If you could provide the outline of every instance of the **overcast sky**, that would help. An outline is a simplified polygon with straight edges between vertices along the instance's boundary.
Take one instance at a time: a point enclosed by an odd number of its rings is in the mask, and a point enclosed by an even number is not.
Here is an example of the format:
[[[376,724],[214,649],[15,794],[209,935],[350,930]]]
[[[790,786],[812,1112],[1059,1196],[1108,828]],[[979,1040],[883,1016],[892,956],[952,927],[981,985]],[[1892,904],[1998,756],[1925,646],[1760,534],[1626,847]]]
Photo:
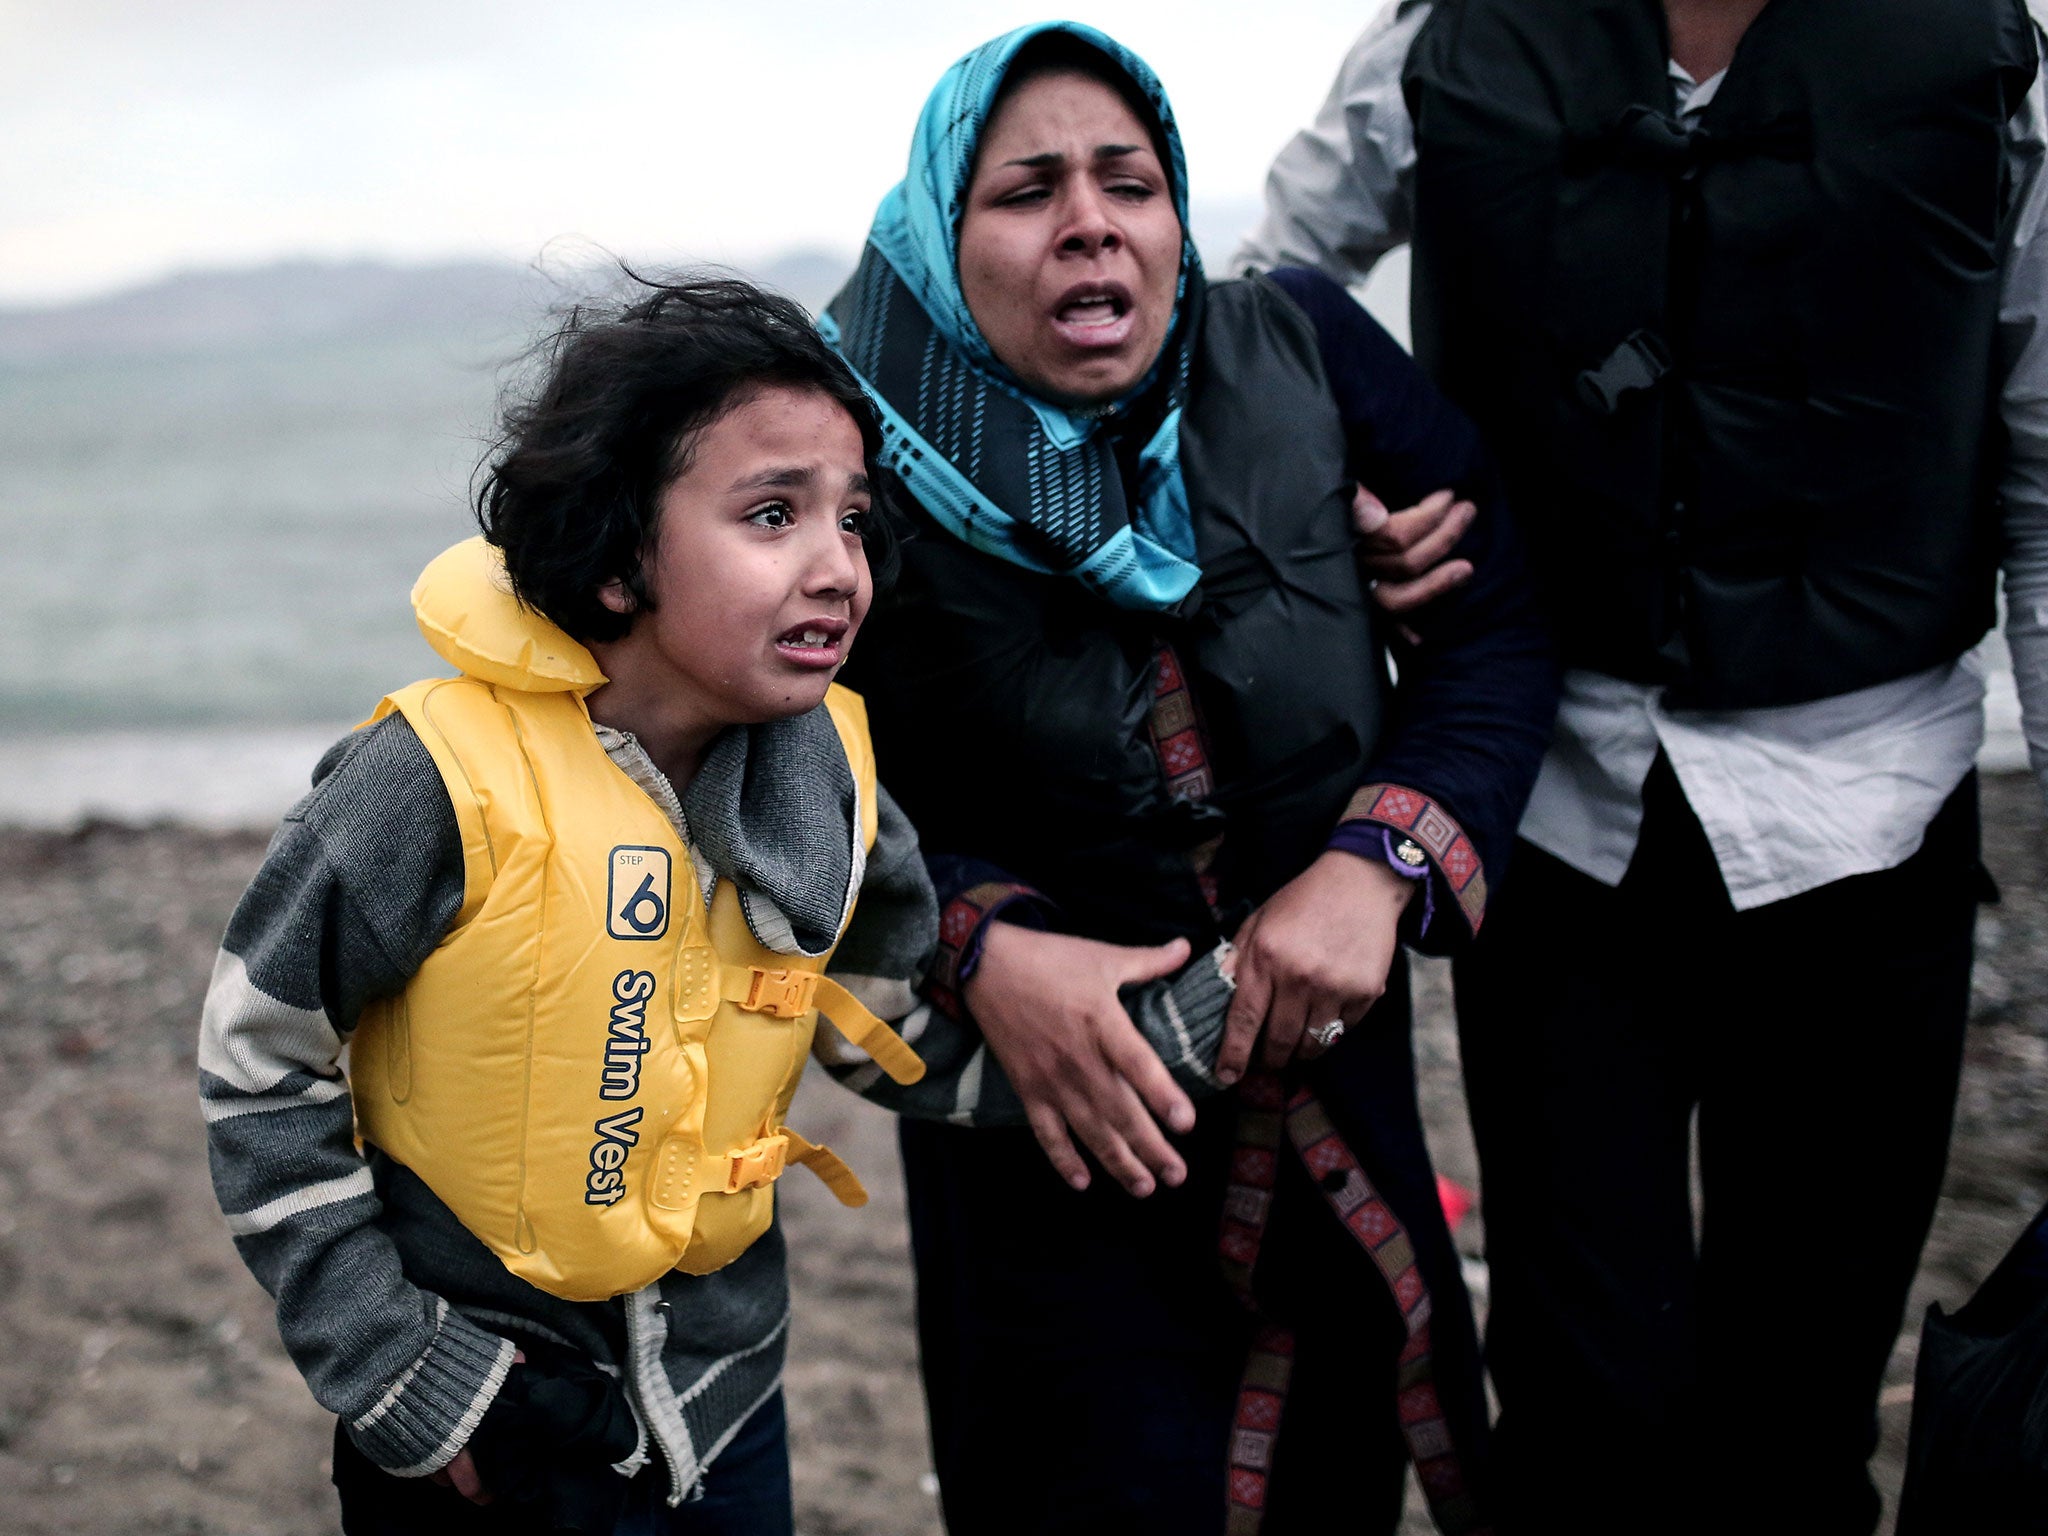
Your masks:
[[[595,244],[622,254],[740,261],[798,244],[855,249],[880,194],[899,177],[917,107],[942,68],[976,42],[1048,12],[984,0],[727,0],[496,0],[0,0],[0,304],[60,301],[185,268],[252,264],[284,256],[531,257]],[[1186,131],[1194,196],[1208,202],[1255,199],[1273,151],[1316,110],[1343,53],[1380,0],[1092,0],[1065,13],[1101,26],[1149,59],[1164,79]]]

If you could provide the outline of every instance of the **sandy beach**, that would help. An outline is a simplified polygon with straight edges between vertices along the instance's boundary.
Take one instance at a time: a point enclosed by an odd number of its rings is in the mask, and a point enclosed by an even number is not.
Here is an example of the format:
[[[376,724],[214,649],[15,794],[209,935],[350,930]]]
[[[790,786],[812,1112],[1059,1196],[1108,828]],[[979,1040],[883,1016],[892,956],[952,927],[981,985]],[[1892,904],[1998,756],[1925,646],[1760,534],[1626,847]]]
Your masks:
[[[330,1426],[281,1352],[265,1298],[237,1261],[212,1201],[193,1086],[195,1021],[220,932],[265,843],[261,834],[96,822],[68,830],[0,829],[0,1531],[26,1536],[124,1531],[206,1536],[305,1536],[337,1529],[325,1465]],[[806,1084],[802,1124],[849,1156],[876,1195],[866,1211],[843,1211],[805,1178],[785,1185],[798,1300],[789,1384],[801,1532],[806,1536],[918,1536],[939,1530],[915,1371],[905,1227],[889,1118],[817,1078]],[[1986,779],[1985,858],[2005,897],[1980,915],[1975,1009],[1947,1187],[1886,1390],[1881,1480],[1894,1493],[1909,1409],[1913,1340],[1926,1302],[1960,1303],[2048,1193],[2048,1145],[2038,1127],[2048,1095],[2048,826],[2032,779],[1999,774]],[[1424,1106],[1441,1168],[1474,1184],[1443,970],[1425,966],[1419,989]],[[1830,1195],[1785,1169],[1790,1197],[1820,1203]],[[1476,1216],[1458,1234],[1476,1260],[1483,1243]]]

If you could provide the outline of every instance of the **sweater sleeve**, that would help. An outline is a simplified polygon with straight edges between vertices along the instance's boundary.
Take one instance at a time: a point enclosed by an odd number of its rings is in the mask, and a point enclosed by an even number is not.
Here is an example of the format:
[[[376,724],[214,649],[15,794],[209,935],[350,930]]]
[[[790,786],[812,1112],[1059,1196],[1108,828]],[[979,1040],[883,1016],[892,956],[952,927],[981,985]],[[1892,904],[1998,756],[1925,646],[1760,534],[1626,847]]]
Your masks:
[[[408,1281],[399,1251],[383,1230],[370,1167],[355,1143],[352,1104],[339,1059],[366,1002],[399,991],[452,923],[463,894],[463,861],[454,813],[431,758],[401,716],[346,737],[319,766],[312,792],[287,816],[230,921],[205,1001],[199,1044],[200,1088],[215,1192],[240,1255],[276,1302],[279,1333],[317,1400],[344,1420],[355,1443],[374,1463],[402,1477],[432,1473],[450,1461],[478,1424],[512,1364],[513,1346]]]
[[[1487,877],[1498,879],[1549,739],[1560,686],[1552,647],[1498,477],[1473,425],[1439,392],[1407,352],[1332,279],[1304,268],[1282,268],[1271,277],[1307,314],[1315,327],[1328,380],[1345,426],[1353,474],[1391,508],[1403,508],[1444,487],[1475,501],[1479,512],[1453,553],[1472,562],[1471,580],[1407,619],[1422,644],[1394,647],[1399,676],[1388,723],[1347,815],[1411,836],[1432,863],[1432,895],[1463,916],[1462,924],[1433,924],[1427,947],[1448,946],[1480,925]]]
[[[1277,154],[1266,177],[1263,215],[1230,264],[1232,271],[1293,265],[1318,268],[1348,283],[1362,283],[1381,257],[1410,237],[1415,156],[1413,127],[1403,94],[1402,76],[1409,50],[1432,10],[1429,0],[1388,0],[1348,51],[1327,96],[1311,124],[1288,141]]]

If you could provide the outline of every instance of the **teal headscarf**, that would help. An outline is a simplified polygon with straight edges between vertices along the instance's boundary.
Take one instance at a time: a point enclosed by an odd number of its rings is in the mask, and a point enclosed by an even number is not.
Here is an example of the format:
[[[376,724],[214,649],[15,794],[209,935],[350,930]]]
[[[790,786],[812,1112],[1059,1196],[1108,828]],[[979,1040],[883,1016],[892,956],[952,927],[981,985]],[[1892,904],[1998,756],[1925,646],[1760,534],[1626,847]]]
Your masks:
[[[1142,60],[1094,28],[1066,21],[1021,27],[969,53],[949,69],[928,98],[915,130],[906,177],[882,199],[860,266],[820,320],[820,329],[861,377],[882,416],[885,462],[942,527],[979,549],[1027,569],[1070,576],[1122,607],[1160,610],[1176,607],[1200,577],[1177,441],[1203,274],[1185,232],[1175,311],[1161,359],[1129,395],[1104,409],[1074,412],[1030,394],[992,352],[969,310],[958,279],[957,241],[975,154],[1003,78],[1023,45],[1047,33],[1063,33],[1097,49],[1126,74],[1156,116],[1170,161],[1167,168],[1182,229],[1188,224],[1185,158],[1170,106],[1156,77]],[[1134,406],[1160,400],[1160,419],[1141,450],[1134,493],[1127,499],[1109,438]]]

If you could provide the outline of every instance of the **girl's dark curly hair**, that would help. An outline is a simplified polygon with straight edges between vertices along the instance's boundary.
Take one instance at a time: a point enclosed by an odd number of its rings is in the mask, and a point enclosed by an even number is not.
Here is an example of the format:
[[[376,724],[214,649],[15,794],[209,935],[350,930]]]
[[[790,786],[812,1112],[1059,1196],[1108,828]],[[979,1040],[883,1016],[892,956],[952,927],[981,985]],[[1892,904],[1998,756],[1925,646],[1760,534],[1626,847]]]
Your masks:
[[[843,406],[859,428],[876,510],[863,520],[863,534],[878,582],[893,568],[894,538],[881,506],[880,435],[875,414],[856,378],[821,338],[802,307],[735,277],[687,277],[651,282],[627,270],[641,295],[628,304],[579,304],[531,355],[542,380],[530,398],[509,400],[502,411],[502,432],[480,472],[474,495],[475,514],[488,541],[501,549],[513,589],[520,601],[580,641],[614,641],[630,630],[634,617],[604,607],[598,592],[616,579],[635,600],[635,613],[655,607],[642,567],[659,537],[658,508],[664,489],[686,469],[697,433],[764,385],[817,391]]]

